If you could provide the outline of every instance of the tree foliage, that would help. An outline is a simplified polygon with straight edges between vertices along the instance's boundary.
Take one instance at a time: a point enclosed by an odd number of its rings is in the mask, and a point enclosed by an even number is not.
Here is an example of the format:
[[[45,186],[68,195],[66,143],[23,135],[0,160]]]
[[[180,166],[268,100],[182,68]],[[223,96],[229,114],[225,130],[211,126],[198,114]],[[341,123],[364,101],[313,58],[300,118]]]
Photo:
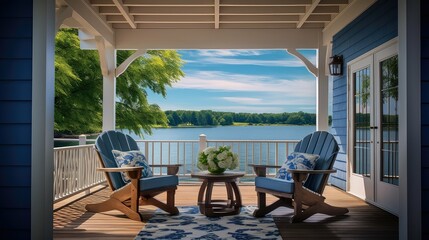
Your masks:
[[[98,52],[94,50],[81,50],[76,30],[72,29],[66,29],[58,32],[56,39],[56,50],[55,69],[56,73],[55,98],[55,129],[56,133],[76,134],[97,132],[101,131],[102,121],[102,78],[99,62]],[[181,69],[183,62],[177,52],[172,50],[150,50],[146,55],[135,60],[122,75],[117,78],[116,92],[117,96],[116,103],[116,129],[127,129],[137,134],[151,133],[151,125],[167,125],[167,117],[157,104],[150,104],[147,99],[147,90],[152,91],[165,97],[167,93],[167,88],[184,76]],[[117,60],[118,66],[135,51],[117,51]]]
[[[215,126],[220,125],[225,126],[232,125],[236,122],[239,122],[251,124],[280,124],[303,125],[312,125],[316,124],[316,114],[312,113],[297,112],[289,113],[243,113],[223,112],[219,112],[208,110],[196,111],[179,110],[175,111],[166,111],[166,113],[170,126],[186,125],[203,126]],[[331,122],[331,117],[328,121]]]

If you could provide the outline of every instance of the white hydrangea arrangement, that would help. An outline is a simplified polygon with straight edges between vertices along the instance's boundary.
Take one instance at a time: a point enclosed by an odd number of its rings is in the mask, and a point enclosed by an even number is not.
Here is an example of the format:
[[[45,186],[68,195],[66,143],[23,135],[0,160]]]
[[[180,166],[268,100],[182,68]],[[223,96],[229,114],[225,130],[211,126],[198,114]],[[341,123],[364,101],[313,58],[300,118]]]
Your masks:
[[[231,146],[219,146],[218,148],[212,147],[208,147],[199,153],[198,162],[197,166],[201,170],[207,170],[214,174],[218,174],[222,173],[227,169],[234,170],[238,165],[238,155],[231,152]]]

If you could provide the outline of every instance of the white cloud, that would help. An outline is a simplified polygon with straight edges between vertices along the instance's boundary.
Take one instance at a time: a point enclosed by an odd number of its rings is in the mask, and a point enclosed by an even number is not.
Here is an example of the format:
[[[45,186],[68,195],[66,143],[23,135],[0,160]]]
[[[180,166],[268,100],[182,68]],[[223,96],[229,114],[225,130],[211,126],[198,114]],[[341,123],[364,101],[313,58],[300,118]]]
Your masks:
[[[212,71],[199,71],[201,72],[190,73],[172,86],[175,88],[211,90],[224,91],[254,92],[275,93],[281,93],[285,94],[285,97],[310,97],[315,95],[315,89],[316,85],[314,80],[296,80],[278,79],[267,76],[250,75],[240,74],[231,74],[226,72]]]
[[[209,57],[207,58],[201,59],[201,62],[213,64],[239,65],[246,65],[265,66],[274,67],[272,66],[279,67],[305,67],[305,66],[301,61],[297,59],[293,59],[271,60],[246,59],[230,58],[212,57]]]
[[[214,57],[222,57],[241,56],[254,56],[261,55],[261,51],[257,50],[232,50],[222,49],[218,49],[216,50],[199,50],[197,51],[199,56]]]
[[[221,97],[221,99],[231,102],[237,103],[252,104],[252,105],[263,104],[263,99],[259,98],[241,97]]]
[[[245,105],[250,106],[280,106],[295,105],[293,106],[302,105],[312,105],[315,103],[315,99],[311,96],[305,97],[297,97],[289,98],[286,96],[282,96],[285,94],[279,93],[273,93],[268,97],[259,98],[239,97],[221,97],[218,99],[225,100],[231,102]]]

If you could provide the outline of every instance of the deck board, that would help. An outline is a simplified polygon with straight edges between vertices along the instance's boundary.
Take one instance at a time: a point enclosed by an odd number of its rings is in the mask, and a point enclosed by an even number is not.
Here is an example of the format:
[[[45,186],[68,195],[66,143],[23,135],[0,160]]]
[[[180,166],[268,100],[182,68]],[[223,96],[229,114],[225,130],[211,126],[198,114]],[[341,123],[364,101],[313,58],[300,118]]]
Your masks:
[[[336,206],[348,207],[350,211],[346,216],[334,217],[318,214],[310,218],[303,223],[291,224],[288,221],[293,210],[285,208],[278,209],[274,214],[276,223],[284,239],[398,239],[398,218],[357,198],[335,188],[328,186],[325,191],[327,202]],[[54,210],[54,239],[133,239],[144,226],[145,222],[139,222],[128,219],[118,211],[112,211],[104,213],[91,213],[85,211],[84,206],[88,203],[94,203],[108,198],[110,191],[107,187],[90,195],[65,205]],[[185,206],[196,205],[199,185],[180,185],[176,194],[176,206]],[[239,185],[244,205],[256,205],[256,193],[253,186]],[[140,209],[145,221],[149,219],[156,209],[155,207],[145,207]],[[213,199],[225,197],[224,187],[215,186],[213,193]],[[268,201],[274,201],[274,197],[268,197]],[[165,195],[160,195],[160,199],[165,199]]]

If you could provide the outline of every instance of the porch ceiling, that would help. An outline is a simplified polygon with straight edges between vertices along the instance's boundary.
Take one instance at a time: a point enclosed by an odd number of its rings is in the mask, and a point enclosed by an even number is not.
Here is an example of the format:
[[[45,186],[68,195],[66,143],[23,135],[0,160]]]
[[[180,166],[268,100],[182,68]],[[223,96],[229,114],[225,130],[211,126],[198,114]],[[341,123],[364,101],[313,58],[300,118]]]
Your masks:
[[[119,49],[160,48],[186,48],[190,47],[205,48],[266,48],[270,46],[274,48],[318,48],[323,37],[323,45],[327,46],[333,34],[375,2],[375,0],[56,0],[57,14],[57,26],[78,28],[84,33],[81,38],[89,49],[94,42],[92,36],[101,36],[109,43]],[[152,41],[156,43],[161,37],[168,38],[167,43],[151,45]],[[173,39],[180,35],[180,44],[175,45]],[[144,39],[146,45],[135,43],[138,39]],[[202,44],[201,41],[210,38],[210,44]],[[248,42],[253,42],[241,47],[239,43]],[[129,43],[130,35],[134,38]],[[292,37],[296,40],[289,41]]]
[[[349,0],[250,0],[246,1],[240,0],[90,0],[89,2],[95,12],[114,29],[192,28],[205,29],[219,29],[266,28],[297,29],[302,28],[316,28],[323,29],[349,4]]]

